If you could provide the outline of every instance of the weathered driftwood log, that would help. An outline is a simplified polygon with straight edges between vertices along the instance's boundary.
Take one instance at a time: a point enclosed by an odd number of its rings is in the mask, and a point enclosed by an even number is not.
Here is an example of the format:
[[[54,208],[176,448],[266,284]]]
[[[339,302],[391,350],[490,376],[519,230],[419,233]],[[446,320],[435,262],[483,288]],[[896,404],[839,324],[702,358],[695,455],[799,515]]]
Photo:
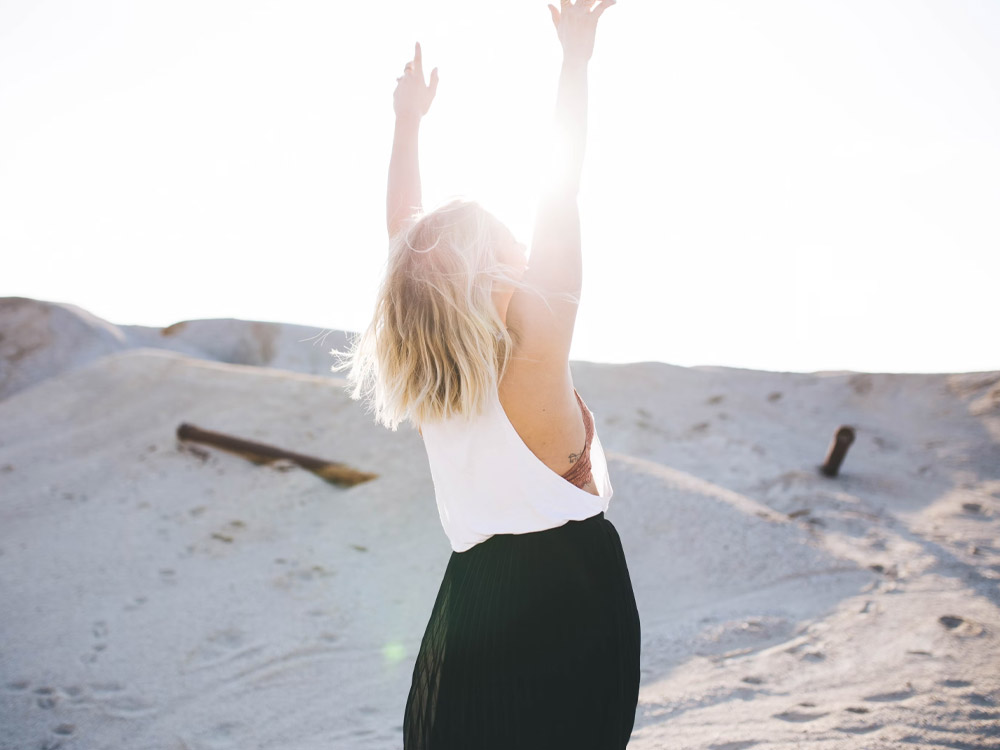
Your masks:
[[[855,439],[855,432],[853,428],[849,426],[840,426],[837,430],[828,450],[826,458],[819,470],[825,475],[831,477],[835,477],[838,473],[840,467],[847,453],[848,449]]]
[[[198,442],[214,446],[241,456],[257,464],[269,463],[281,459],[288,460],[316,474],[327,481],[340,486],[352,486],[376,478],[376,474],[359,471],[344,464],[288,451],[274,446],[243,439],[222,433],[202,429],[187,423],[182,423],[177,430],[177,437],[182,440]]]

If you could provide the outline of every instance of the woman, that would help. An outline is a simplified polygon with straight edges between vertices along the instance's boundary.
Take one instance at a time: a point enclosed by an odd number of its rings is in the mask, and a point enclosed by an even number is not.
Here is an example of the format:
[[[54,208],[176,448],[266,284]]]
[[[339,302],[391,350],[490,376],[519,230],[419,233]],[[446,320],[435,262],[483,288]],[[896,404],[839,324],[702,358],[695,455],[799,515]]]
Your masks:
[[[626,746],[633,727],[639,687],[640,623],[622,546],[616,528],[603,516],[613,491],[592,415],[573,385],[568,359],[581,283],[580,229],[577,196],[586,135],[587,75],[598,19],[616,0],[561,0],[561,10],[548,6],[564,52],[556,108],[555,161],[538,211],[528,266],[524,247],[501,222],[472,201],[457,200],[423,213],[417,153],[418,130],[439,85],[436,68],[425,85],[419,43],[397,84],[394,99],[396,122],[386,199],[390,254],[372,323],[349,352],[353,398],[367,398],[378,421],[393,430],[405,419],[419,427],[428,456],[440,518],[453,550],[420,645],[404,713],[404,750],[569,749],[617,750]]]

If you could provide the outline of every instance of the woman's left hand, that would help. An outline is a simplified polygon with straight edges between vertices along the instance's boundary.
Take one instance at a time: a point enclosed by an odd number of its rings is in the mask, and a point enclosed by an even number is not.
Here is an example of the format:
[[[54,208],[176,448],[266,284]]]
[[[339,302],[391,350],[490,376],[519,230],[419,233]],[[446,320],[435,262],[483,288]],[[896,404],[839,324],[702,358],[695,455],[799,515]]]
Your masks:
[[[604,11],[616,4],[616,0],[599,0],[584,0],[561,0],[561,10],[557,10],[552,4],[548,5],[564,54],[564,61],[586,63],[592,58],[597,24]]]
[[[414,59],[405,65],[403,75],[398,78],[393,100],[395,113],[397,118],[414,118],[419,119],[427,113],[434,98],[438,83],[438,74],[436,66],[431,72],[429,84],[425,84],[422,66],[422,58],[420,45],[418,41],[415,46],[415,52]]]

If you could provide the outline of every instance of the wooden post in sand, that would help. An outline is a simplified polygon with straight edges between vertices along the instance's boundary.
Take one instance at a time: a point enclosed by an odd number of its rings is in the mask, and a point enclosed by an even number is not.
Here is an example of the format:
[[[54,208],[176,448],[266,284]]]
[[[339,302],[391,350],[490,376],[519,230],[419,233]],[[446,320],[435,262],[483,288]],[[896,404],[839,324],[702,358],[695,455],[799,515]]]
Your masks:
[[[279,459],[286,459],[316,474],[327,481],[340,486],[352,486],[376,478],[376,474],[362,472],[340,463],[296,453],[269,445],[246,440],[221,433],[202,429],[183,422],[177,429],[177,437],[182,440],[187,440],[208,444],[239,455],[257,464],[270,463]]]
[[[855,432],[853,428],[849,426],[840,426],[837,430],[828,450],[826,458],[819,470],[825,475],[831,477],[835,477],[838,473],[840,467],[847,453],[848,449],[855,439]]]

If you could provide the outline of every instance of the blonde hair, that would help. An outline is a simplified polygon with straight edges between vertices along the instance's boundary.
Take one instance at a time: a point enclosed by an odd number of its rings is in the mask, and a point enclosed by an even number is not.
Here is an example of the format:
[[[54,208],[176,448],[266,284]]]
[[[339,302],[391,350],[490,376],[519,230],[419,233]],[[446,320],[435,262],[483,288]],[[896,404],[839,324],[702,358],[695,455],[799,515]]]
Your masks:
[[[508,331],[497,310],[492,297],[493,283],[538,292],[511,273],[515,270],[498,259],[496,250],[501,243],[515,241],[509,229],[476,202],[459,197],[417,217],[416,221],[391,239],[385,274],[377,295],[373,318],[365,330],[350,342],[349,352],[330,351],[342,360],[331,368],[334,372],[350,367],[347,377],[351,398],[365,401],[377,422],[394,431],[406,419],[418,425],[459,415],[469,416],[481,413],[489,389],[495,390],[509,362],[517,332]]]

